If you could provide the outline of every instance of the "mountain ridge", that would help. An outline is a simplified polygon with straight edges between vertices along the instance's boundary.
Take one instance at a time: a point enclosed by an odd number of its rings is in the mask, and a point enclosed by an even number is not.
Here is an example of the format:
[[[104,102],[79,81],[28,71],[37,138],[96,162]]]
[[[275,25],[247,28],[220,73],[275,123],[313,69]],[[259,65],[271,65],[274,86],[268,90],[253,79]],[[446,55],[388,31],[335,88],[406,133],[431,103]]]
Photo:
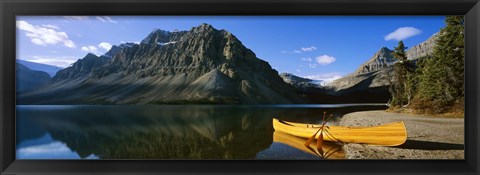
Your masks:
[[[106,56],[97,56],[89,54],[75,62],[72,66],[57,73],[53,80],[46,85],[36,91],[25,94],[19,98],[22,103],[33,104],[144,104],[153,103],[158,104],[194,101],[209,103],[271,104],[276,103],[298,103],[302,101],[295,93],[293,86],[285,83],[278,74],[267,62],[256,57],[255,53],[248,49],[230,32],[223,30],[218,30],[208,24],[203,24],[188,31],[171,32],[155,29],[138,44],[132,44],[122,47],[113,47]]]
[[[16,59],[16,62],[22,64],[22,65],[27,67],[32,70],[41,71],[48,73],[51,76],[49,77],[54,77],[57,72],[63,69],[63,68],[56,66],[55,66],[44,64],[29,61],[18,59]]]
[[[51,78],[48,73],[41,71],[33,70],[22,64],[17,62],[16,65],[16,91],[19,92],[26,91],[37,87],[49,81]]]

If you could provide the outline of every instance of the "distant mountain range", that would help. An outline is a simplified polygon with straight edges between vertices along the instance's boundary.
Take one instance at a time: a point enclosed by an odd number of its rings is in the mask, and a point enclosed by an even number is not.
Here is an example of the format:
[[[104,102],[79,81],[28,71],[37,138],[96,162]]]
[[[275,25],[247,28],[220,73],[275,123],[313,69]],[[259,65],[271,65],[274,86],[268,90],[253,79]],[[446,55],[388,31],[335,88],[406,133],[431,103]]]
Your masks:
[[[138,44],[130,43],[112,47],[105,55],[99,56],[88,54],[71,66],[60,71],[46,84],[33,90],[19,95],[17,101],[21,104],[169,104],[202,103],[225,104],[252,104],[303,103],[302,98],[298,96],[294,87],[284,82],[276,70],[272,69],[268,63],[258,58],[251,50],[246,48],[232,33],[224,30],[218,30],[207,24],[203,24],[188,31],[178,31],[172,32],[156,29]]]
[[[391,96],[389,91],[390,83],[393,82],[393,68],[392,66],[396,61],[393,56],[394,51],[382,46],[370,59],[369,59],[358,67],[355,71],[347,75],[332,82],[324,83],[320,84],[323,86],[307,86],[305,85],[314,80],[306,79],[287,73],[288,76],[282,76],[286,82],[291,84],[295,87],[307,97],[307,101],[311,103],[350,103],[373,102],[387,102]],[[433,53],[433,49],[435,46],[435,39],[439,37],[435,34],[431,36],[431,37],[417,45],[413,46],[408,50],[406,52],[409,60],[416,60]]]
[[[390,86],[390,82],[395,80],[392,79],[393,75],[393,70],[392,66],[396,61],[393,56],[394,51],[387,48],[383,47],[373,55],[370,59],[360,66],[357,70],[350,74],[346,76],[336,80],[329,84],[336,92],[343,91],[366,90],[370,90],[373,88],[387,88]],[[409,60],[416,60],[426,56],[429,54],[432,54],[435,46],[435,40],[437,37],[437,33],[423,42],[410,48],[406,52]],[[363,86],[358,85],[363,83]]]
[[[17,59],[16,62],[21,64],[32,70],[42,71],[47,73],[51,76],[50,77],[56,76],[54,75],[59,71],[63,69],[63,68],[55,66],[38,63],[28,61]]]
[[[391,95],[389,91],[390,83],[393,82],[393,68],[392,66],[396,61],[393,56],[394,51],[382,46],[370,59],[369,59],[358,67],[355,71],[343,77],[330,82],[323,82],[317,83],[313,80],[296,76],[290,73],[283,73],[280,75],[284,80],[286,82],[293,85],[302,95],[305,99],[307,103],[375,103],[382,103],[386,102],[390,99]],[[423,42],[410,48],[407,52],[407,56],[409,60],[416,60],[433,53],[433,49],[435,46],[435,40],[437,37],[437,33]]]
[[[285,82],[292,85],[297,88],[308,88],[313,87],[320,88],[323,82],[322,80],[314,80],[307,78],[300,77],[290,73],[281,73],[280,76]]]
[[[41,71],[39,71],[33,70],[19,63],[16,63],[16,91],[19,92],[30,90],[48,82],[51,78],[48,73]]]

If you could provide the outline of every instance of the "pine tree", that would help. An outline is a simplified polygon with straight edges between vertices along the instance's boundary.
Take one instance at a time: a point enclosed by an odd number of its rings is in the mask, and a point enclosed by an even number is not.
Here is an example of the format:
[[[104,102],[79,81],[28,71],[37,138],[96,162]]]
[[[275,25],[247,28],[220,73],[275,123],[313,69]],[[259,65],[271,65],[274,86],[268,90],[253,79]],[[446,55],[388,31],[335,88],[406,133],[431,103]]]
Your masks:
[[[407,104],[408,104],[409,98],[407,91],[409,89],[407,86],[407,77],[408,63],[407,59],[406,52],[405,53],[406,48],[403,42],[404,41],[399,41],[398,46],[394,48],[394,57],[397,61],[394,66],[394,80],[391,85],[390,89],[392,96],[391,105],[396,106],[403,106]]]
[[[416,97],[416,101],[423,102],[429,102],[429,104],[417,104],[420,105],[427,105],[426,108],[430,108],[433,112],[438,113],[444,112],[456,103],[463,103],[464,97],[464,21],[463,16],[447,16],[445,20],[447,26],[439,31],[439,36],[436,40],[436,44],[431,58],[427,59],[425,65],[422,69],[421,73]]]

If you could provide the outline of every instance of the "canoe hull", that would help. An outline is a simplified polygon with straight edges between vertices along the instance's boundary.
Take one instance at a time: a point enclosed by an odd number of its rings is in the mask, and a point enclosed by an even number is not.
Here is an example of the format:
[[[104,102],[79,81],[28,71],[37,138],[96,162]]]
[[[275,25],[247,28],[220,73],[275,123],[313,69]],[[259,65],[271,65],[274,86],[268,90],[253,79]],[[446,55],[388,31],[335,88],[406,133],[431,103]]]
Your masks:
[[[396,122],[383,125],[368,127],[351,127],[333,126],[329,126],[324,129],[323,140],[328,141],[350,143],[356,143],[376,145],[387,146],[397,146],[405,143],[407,136],[406,128],[403,122]],[[298,123],[282,121],[274,118],[273,121],[273,126],[275,130],[281,132],[295,136],[305,138],[309,138],[319,129],[319,125]],[[320,135],[320,132],[315,137],[317,140]]]

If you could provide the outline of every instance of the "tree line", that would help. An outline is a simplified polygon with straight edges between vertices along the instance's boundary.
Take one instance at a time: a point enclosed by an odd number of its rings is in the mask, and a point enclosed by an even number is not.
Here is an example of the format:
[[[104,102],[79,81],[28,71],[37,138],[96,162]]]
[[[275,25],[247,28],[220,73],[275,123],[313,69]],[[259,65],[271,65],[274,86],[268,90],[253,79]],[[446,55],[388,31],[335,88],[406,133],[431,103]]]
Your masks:
[[[445,19],[446,26],[439,31],[432,54],[415,60],[408,60],[405,52],[406,48],[403,41],[399,41],[398,45],[394,50],[394,57],[397,61],[394,65],[394,77],[390,87],[390,91],[392,95],[390,106],[394,108],[403,107],[412,108],[419,112],[426,113],[442,113],[454,111],[463,111],[464,99],[464,22],[463,16],[447,16]]]

